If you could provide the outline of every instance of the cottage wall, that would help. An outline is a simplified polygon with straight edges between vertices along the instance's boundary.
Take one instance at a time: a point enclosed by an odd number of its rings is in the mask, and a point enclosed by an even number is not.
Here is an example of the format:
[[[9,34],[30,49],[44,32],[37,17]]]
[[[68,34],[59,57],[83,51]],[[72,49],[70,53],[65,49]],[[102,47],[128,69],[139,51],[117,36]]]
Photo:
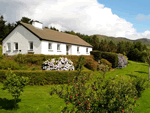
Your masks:
[[[66,55],[66,44],[53,42],[49,41],[41,41],[41,53],[47,55]],[[48,43],[51,43],[52,44],[52,48],[50,51],[48,48]],[[57,44],[60,44],[60,51],[57,51]]]
[[[2,47],[3,45],[2,53],[5,54],[3,53],[8,53],[8,55],[14,55],[19,53],[23,54],[27,54],[29,49],[29,41],[33,41],[33,48],[34,54],[41,54],[41,42],[38,38],[25,28],[23,26],[19,25],[3,40]],[[21,52],[17,51],[13,51],[14,49],[14,42],[18,42],[18,50],[21,50]],[[6,52],[7,48],[7,43],[11,43],[11,50],[10,52]]]
[[[53,42],[49,41],[41,41],[41,53],[47,55],[66,55],[66,44],[62,43]],[[77,48],[78,46],[74,45],[70,45],[70,50],[69,54],[72,55],[90,55],[90,51],[92,51],[92,48],[88,47],[88,51],[87,53],[86,50],[87,47],[79,46],[79,53],[77,52]],[[51,43],[52,45],[52,50],[49,50],[48,47],[48,43]],[[61,44],[60,45],[61,50],[59,51],[57,51],[57,44]]]

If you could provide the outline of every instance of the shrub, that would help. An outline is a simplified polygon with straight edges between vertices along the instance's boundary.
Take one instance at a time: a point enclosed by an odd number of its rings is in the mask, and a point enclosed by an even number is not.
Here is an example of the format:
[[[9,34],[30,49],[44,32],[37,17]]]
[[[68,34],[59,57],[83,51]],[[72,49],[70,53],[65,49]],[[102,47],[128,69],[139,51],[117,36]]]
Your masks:
[[[109,65],[108,66],[110,70],[112,68],[112,64],[108,61],[105,59],[101,59],[100,62],[101,63],[105,65]]]
[[[68,80],[72,81],[74,77],[75,76],[76,76],[78,72],[76,71],[45,71],[37,70],[39,71],[35,70],[37,71],[23,70],[15,70],[12,72],[18,76],[29,77],[29,81],[30,80],[28,84],[29,85],[43,85],[58,84],[64,84],[68,83],[67,80]],[[3,80],[6,80],[6,77],[4,76],[7,71],[5,70],[0,70],[0,81],[3,82]],[[82,75],[87,74],[85,75],[90,76],[92,72],[93,71],[86,70],[88,71],[82,71],[80,75]]]
[[[96,50],[92,51],[89,53],[94,56],[94,60],[97,61],[101,59],[101,52]]]
[[[97,61],[101,59],[102,58],[108,60],[111,64],[112,62],[112,67],[115,68],[117,67],[118,63],[118,57],[116,53],[107,52],[97,51],[91,51],[90,53],[93,55],[95,60]]]
[[[5,69],[11,68],[13,70],[17,70],[19,67],[18,63],[15,62],[15,61],[7,59],[2,59],[0,62],[0,69],[7,70]]]
[[[97,69],[98,63],[92,58],[86,58],[85,64],[86,62],[85,67],[93,71],[96,71]]]
[[[146,81],[147,80],[140,77],[139,77],[135,79],[134,79],[133,83],[135,86],[138,93],[137,94],[138,97],[141,97],[142,90],[143,92],[145,90],[145,86],[144,85]]]
[[[29,77],[28,79],[28,77],[24,77],[16,76],[15,73],[14,75],[10,69],[9,70],[7,74],[6,72],[6,81],[3,82],[3,90],[8,89],[8,92],[12,94],[11,95],[15,98],[15,103],[16,101],[19,97],[21,94],[22,91],[23,93],[23,89],[28,82]]]
[[[62,86],[61,89],[60,89],[53,87],[50,92],[50,95],[52,95],[56,93],[60,98],[64,99],[66,106],[61,112],[71,112],[76,111],[74,112],[88,113],[90,112],[95,113],[99,112],[103,113],[107,113],[122,112],[122,111],[129,112],[133,112],[132,106],[135,105],[136,99],[136,94],[137,92],[134,85],[133,85],[131,80],[128,81],[122,78],[119,79],[119,82],[113,78],[109,78],[107,81],[103,81],[103,79],[98,77],[96,81],[95,81],[91,84],[85,85],[86,81],[86,77],[82,76],[80,76],[74,78],[73,82],[68,82],[68,86],[66,87]],[[72,110],[68,109],[68,104],[71,104],[69,103],[73,104]]]
[[[78,75],[80,75],[80,74],[83,69],[83,67],[85,63],[85,58],[82,56],[81,55],[78,59],[78,61],[76,65],[76,70],[78,71]]]
[[[76,67],[76,62],[77,64],[78,58],[81,56],[73,55],[50,55],[36,54],[29,54],[25,55],[20,54],[13,56],[7,56],[7,59],[13,59],[11,60],[15,59],[16,62],[21,63],[27,64],[28,63],[39,65],[40,65],[44,62],[42,61],[45,61],[49,59],[63,57],[65,57],[71,60],[72,61],[74,66]],[[93,60],[93,56],[91,55],[80,55],[82,56],[86,59],[87,58],[92,58]]]
[[[20,54],[16,54],[18,55],[15,55],[14,60],[17,62],[22,63],[26,63],[26,59],[25,59],[24,55]]]
[[[101,58],[103,58],[107,60],[111,63],[112,63],[112,67],[115,68],[117,67],[118,63],[118,57],[116,53],[106,52],[101,52]]]

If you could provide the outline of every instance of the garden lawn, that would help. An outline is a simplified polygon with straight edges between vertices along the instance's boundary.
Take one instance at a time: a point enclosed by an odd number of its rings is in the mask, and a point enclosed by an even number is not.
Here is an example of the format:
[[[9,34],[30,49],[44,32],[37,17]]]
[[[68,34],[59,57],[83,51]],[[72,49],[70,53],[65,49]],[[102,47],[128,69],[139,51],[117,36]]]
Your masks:
[[[60,112],[66,104],[65,104],[64,100],[60,98],[56,95],[50,96],[48,92],[49,92],[51,87],[56,86],[54,87],[59,87],[59,85],[55,85],[37,86],[26,86],[24,90],[24,91],[20,97],[21,101],[19,103],[18,101],[19,108],[16,110],[12,110],[10,109],[14,108],[12,101],[13,102],[11,94],[8,93],[7,90],[3,90],[1,89],[3,86],[1,82],[0,85],[0,113],[50,113],[60,113]],[[144,63],[139,63],[131,61],[130,61],[128,66],[126,68],[120,69],[116,69],[107,73],[105,79],[109,79],[109,77],[116,77],[120,76],[125,78],[126,79],[132,79],[137,77],[138,76],[149,79],[148,78],[148,64]],[[150,99],[148,95],[150,95],[150,88],[147,88],[142,94],[142,98],[141,96],[138,100],[137,98],[137,104],[138,102],[139,106],[133,109],[137,112],[135,113],[149,113],[150,109],[149,107],[150,103]],[[96,78],[96,76],[100,76],[103,77],[97,71],[93,73],[96,74],[93,76],[95,80]],[[51,107],[49,110],[49,105],[51,105]],[[88,82],[91,83],[92,81],[92,80]],[[68,105],[71,107],[71,104]]]

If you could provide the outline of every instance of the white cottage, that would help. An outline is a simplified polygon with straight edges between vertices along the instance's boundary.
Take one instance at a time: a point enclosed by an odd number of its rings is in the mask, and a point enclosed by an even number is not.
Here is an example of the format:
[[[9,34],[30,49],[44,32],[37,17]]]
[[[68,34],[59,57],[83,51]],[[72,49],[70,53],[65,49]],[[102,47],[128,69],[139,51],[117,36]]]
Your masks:
[[[42,23],[35,21],[31,24],[28,24],[21,22],[3,39],[2,40],[2,47],[3,45],[2,53],[5,54],[11,55],[15,55],[19,53],[23,54],[27,54],[30,52],[32,52],[34,54],[54,55],[90,55],[90,51],[92,51],[92,46],[77,36],[68,34],[61,32],[55,31],[50,29],[42,28]]]

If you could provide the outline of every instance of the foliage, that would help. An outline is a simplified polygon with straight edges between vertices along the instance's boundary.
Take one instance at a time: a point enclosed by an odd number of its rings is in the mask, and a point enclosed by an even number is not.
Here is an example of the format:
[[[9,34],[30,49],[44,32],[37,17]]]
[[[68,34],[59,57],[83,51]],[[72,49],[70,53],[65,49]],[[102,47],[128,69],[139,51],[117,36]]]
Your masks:
[[[89,52],[92,53],[90,54],[94,56],[94,60],[95,58],[98,62],[99,58],[102,58],[108,60],[111,64],[112,62],[112,67],[115,68],[117,67],[118,63],[118,57],[116,53],[107,52],[97,51],[93,51]]]
[[[105,59],[101,59],[100,62],[101,63],[105,65],[109,65],[108,66],[110,70],[112,68],[112,64],[108,61]]]
[[[97,65],[99,64],[95,61],[93,60],[95,59],[88,57],[90,58],[86,58],[85,65],[85,67],[93,71],[96,71],[97,69]]]
[[[141,94],[145,89],[144,85],[146,81],[147,80],[140,77],[137,77],[133,82],[134,86],[135,85],[137,92],[137,96],[140,97],[141,97]]]
[[[27,77],[25,77],[21,76],[23,77],[17,76],[13,73],[12,72],[9,68],[8,73],[6,73],[6,81],[3,82],[3,86],[4,88],[2,89],[6,90],[4,89],[8,89],[8,92],[12,94],[11,95],[16,99],[14,100],[17,100],[23,91],[23,89],[28,82],[29,78]]]
[[[84,64],[85,66],[85,58],[82,56],[81,55],[78,59],[76,66],[77,67],[75,67],[78,72],[78,75],[80,75],[80,74],[83,69]]]
[[[96,81],[92,82],[92,84],[85,85],[86,81],[86,77],[82,76],[80,76],[74,78],[73,82],[68,82],[68,86],[66,87],[62,86],[60,91],[54,87],[50,93],[50,95],[56,94],[65,101],[66,105],[62,111],[63,112],[73,112],[73,111],[81,113],[87,113],[92,112],[90,113],[101,112],[124,112],[122,111],[129,112],[133,112],[132,104],[133,105],[137,105],[135,104],[136,100],[136,94],[137,92],[134,85],[133,85],[131,80],[127,81],[122,78],[118,81],[113,78],[108,78],[110,79],[105,81],[101,78],[99,77],[98,76]],[[73,104],[73,106],[71,110],[67,108],[69,104]],[[69,85],[72,85],[72,87],[69,87]]]
[[[28,77],[30,81],[29,81],[28,85],[43,85],[58,84],[65,84],[67,83],[67,79],[68,80],[72,81],[74,77],[75,76],[79,73],[76,71],[60,71],[62,72],[58,71],[41,71],[37,70],[33,71],[25,70],[15,70],[12,72],[18,76],[23,77],[21,76],[26,77]],[[0,70],[0,82],[3,82],[1,81],[6,80],[6,77],[4,76],[7,71],[5,70]],[[86,71],[82,71],[80,74],[80,75],[87,74],[87,76],[91,75],[92,72],[88,70]]]
[[[94,56],[94,60],[97,61],[101,59],[101,52],[99,51],[94,50],[89,53]]]
[[[15,62],[15,61],[8,59],[2,59],[0,62],[0,69],[7,70],[5,69],[11,68],[13,70],[17,70],[19,67],[18,63]]]

